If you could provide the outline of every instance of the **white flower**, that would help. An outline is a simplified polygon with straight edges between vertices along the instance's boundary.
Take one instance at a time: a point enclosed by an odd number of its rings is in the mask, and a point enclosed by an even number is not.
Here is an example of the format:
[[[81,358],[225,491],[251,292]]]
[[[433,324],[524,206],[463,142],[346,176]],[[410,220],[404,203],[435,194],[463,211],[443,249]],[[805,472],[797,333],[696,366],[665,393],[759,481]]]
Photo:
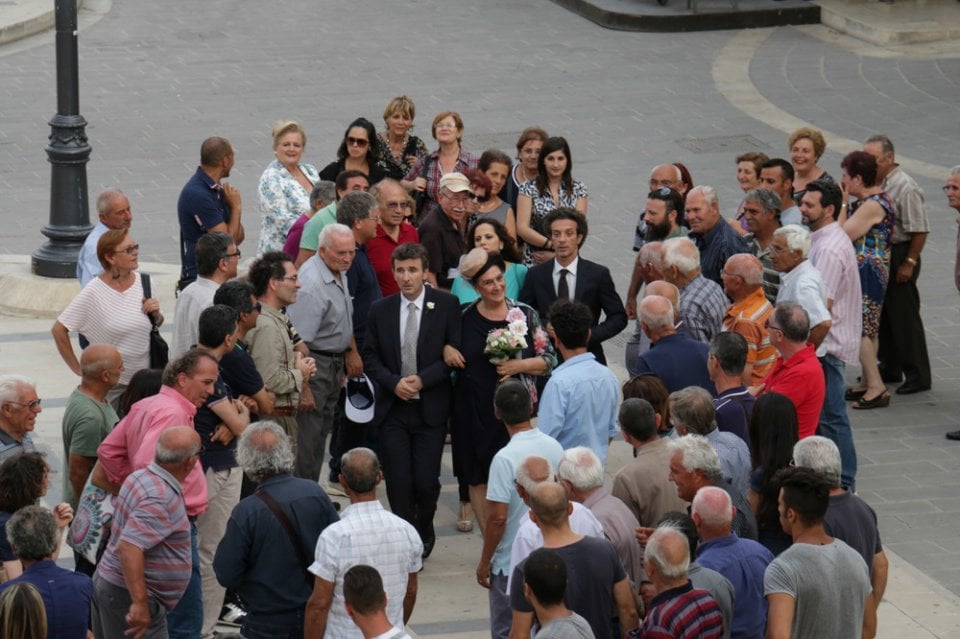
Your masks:
[[[431,301],[429,302],[427,302],[426,305],[427,310],[433,310],[435,307],[435,303]]]
[[[518,336],[525,336],[527,332],[527,326],[525,320],[516,320],[509,323],[508,328],[511,333]]]

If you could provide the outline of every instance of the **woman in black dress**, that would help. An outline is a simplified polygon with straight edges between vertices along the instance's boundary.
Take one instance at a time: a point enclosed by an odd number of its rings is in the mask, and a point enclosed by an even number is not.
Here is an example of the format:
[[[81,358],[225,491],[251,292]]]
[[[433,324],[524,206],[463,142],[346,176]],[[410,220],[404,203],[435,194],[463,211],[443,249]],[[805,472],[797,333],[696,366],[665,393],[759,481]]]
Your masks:
[[[460,368],[454,394],[452,437],[455,474],[469,484],[470,500],[478,521],[483,525],[487,519],[484,504],[489,468],[494,456],[508,441],[508,435],[502,422],[494,416],[493,397],[498,383],[508,377],[519,377],[533,390],[532,376],[548,375],[557,362],[555,351],[541,326],[537,312],[527,305],[508,299],[505,293],[504,271],[506,267],[502,257],[493,253],[476,272],[462,274],[471,279],[480,297],[463,311],[462,352],[450,364]],[[526,346],[513,357],[494,365],[485,351],[487,338],[492,330],[508,328],[508,314],[513,308],[522,311],[526,327]]]

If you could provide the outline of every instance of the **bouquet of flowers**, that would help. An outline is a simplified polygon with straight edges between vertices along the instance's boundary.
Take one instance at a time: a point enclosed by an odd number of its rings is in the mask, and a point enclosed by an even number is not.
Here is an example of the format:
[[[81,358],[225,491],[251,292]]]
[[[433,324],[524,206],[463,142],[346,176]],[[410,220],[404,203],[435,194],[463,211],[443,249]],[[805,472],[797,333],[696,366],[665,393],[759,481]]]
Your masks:
[[[492,330],[488,333],[484,353],[492,364],[496,365],[514,357],[519,352],[528,346],[526,339],[528,329],[525,315],[520,308],[512,308],[507,312],[506,320],[509,325],[505,328]]]

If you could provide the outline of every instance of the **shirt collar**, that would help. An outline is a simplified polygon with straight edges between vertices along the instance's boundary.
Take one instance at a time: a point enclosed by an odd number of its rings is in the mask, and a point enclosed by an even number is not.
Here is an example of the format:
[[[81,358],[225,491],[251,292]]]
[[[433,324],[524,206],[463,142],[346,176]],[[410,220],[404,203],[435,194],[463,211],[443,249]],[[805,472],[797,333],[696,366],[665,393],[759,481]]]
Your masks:
[[[425,297],[426,291],[426,285],[424,285],[418,297],[412,300],[408,300],[402,293],[400,295],[402,303],[402,307],[405,309],[408,308],[409,303],[412,302],[415,304],[418,311],[422,311],[424,306]]]
[[[576,276],[579,260],[579,254],[569,265],[565,266],[561,266],[558,261],[554,258],[554,265],[553,276],[559,276],[560,270],[565,269],[571,274],[575,277]]]

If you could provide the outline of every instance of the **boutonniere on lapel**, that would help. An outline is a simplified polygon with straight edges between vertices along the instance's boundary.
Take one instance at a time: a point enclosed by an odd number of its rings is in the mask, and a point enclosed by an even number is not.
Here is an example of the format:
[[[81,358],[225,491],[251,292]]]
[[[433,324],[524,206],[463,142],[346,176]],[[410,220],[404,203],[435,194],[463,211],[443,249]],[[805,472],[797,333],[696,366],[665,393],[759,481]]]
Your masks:
[[[427,311],[433,310],[435,307],[435,303],[431,301],[430,301],[426,303],[426,307]]]

